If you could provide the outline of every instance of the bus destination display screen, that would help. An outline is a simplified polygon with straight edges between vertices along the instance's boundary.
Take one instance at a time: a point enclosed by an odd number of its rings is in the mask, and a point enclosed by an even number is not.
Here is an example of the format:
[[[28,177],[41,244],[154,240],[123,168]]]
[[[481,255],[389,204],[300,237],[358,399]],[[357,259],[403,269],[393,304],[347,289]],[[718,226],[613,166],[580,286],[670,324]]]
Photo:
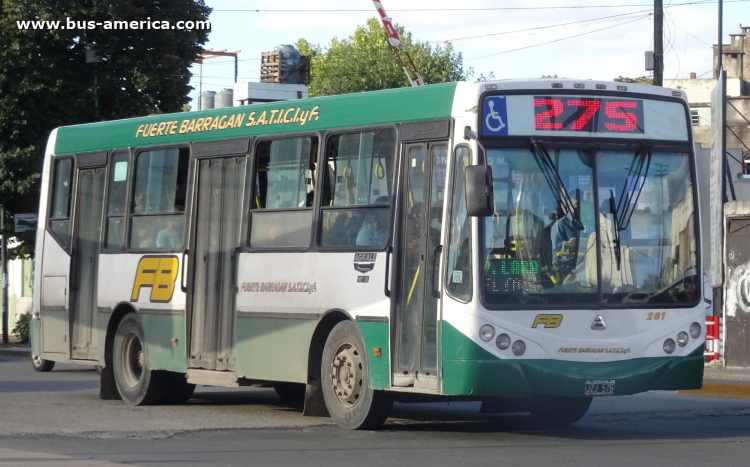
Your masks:
[[[545,130],[579,132],[644,134],[643,100],[610,99],[586,97],[534,96],[533,100],[534,110],[534,130]]]
[[[537,94],[491,95],[484,97],[481,109],[480,132],[482,137],[567,137],[631,139],[641,141],[645,139],[677,141],[689,141],[689,125],[685,102],[623,96],[581,95]]]
[[[541,289],[538,283],[539,267],[539,259],[524,260],[514,259],[497,259],[493,258],[488,260],[487,264],[486,285],[488,291],[496,293],[519,293],[530,288],[537,289]]]

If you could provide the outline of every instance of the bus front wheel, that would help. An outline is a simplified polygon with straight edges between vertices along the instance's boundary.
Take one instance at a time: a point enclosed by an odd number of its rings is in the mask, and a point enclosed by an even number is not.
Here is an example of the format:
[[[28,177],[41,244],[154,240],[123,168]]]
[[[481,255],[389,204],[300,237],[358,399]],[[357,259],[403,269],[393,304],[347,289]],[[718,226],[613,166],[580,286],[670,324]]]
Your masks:
[[[113,359],[113,367],[116,385],[123,400],[130,405],[148,405],[162,402],[169,384],[166,372],[155,371],[148,368],[144,332],[139,318],[134,312],[124,316],[118,326],[114,340]]]
[[[328,337],[322,354],[321,375],[321,382],[325,403],[332,418],[340,426],[347,429],[374,429],[382,425],[389,415],[393,400],[384,391],[374,390],[369,387],[367,357],[363,340],[356,325],[350,321],[342,321],[334,327]]]
[[[40,372],[48,372],[52,370],[55,365],[54,361],[47,360],[38,355],[32,355],[31,358],[32,365],[35,371]]]
[[[592,402],[592,397],[553,397],[543,397],[531,398],[527,400],[527,405],[531,414],[537,422],[545,426],[559,427],[569,425],[574,423],[581,419],[587,412]]]

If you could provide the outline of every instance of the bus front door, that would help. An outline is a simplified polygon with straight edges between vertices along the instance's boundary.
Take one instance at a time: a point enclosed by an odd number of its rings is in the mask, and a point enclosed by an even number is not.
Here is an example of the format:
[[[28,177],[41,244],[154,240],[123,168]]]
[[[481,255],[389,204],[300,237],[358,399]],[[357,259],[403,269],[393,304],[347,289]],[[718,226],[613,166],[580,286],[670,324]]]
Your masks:
[[[394,241],[399,245],[399,295],[397,302],[396,356],[394,378],[394,385],[437,390],[437,331],[438,299],[432,291],[437,291],[438,284],[433,284],[434,273],[440,262],[442,225],[447,142],[408,144],[404,149],[404,196],[402,196],[400,228]]]
[[[70,289],[71,293],[70,302],[72,332],[71,347],[71,359],[96,360],[98,344],[96,340],[97,333],[93,332],[93,322],[97,308],[97,284],[100,240],[103,215],[106,169],[102,167],[93,169],[81,169],[78,173],[78,186],[76,195],[75,218],[73,234]]]
[[[197,188],[193,216],[193,231],[191,237],[191,262],[194,266],[192,285],[189,367],[213,370],[234,371],[236,358],[234,326],[235,320],[235,305],[233,287],[233,271],[234,251],[238,246],[245,176],[246,156],[198,160]]]

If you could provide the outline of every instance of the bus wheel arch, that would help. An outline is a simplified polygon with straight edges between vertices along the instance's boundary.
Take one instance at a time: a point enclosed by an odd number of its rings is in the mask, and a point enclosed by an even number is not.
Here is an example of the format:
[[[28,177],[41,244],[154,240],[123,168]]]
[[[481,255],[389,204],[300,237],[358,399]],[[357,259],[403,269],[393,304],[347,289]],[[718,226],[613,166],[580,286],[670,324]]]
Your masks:
[[[312,336],[308,353],[308,357],[307,384],[305,393],[303,414],[304,416],[327,417],[330,415],[325,405],[325,401],[321,390],[321,364],[323,352],[328,336],[335,326],[342,321],[353,321],[353,318],[346,311],[339,309],[331,309],[324,313],[323,317],[320,319]]]

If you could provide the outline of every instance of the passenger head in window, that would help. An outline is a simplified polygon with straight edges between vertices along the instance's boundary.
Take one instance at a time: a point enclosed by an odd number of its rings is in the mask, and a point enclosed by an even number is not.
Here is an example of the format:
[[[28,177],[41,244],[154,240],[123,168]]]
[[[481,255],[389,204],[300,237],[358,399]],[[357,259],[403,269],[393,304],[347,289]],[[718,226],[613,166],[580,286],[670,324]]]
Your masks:
[[[362,246],[384,246],[388,238],[388,221],[389,209],[379,209],[365,216],[364,224],[357,235],[356,244]],[[374,204],[388,204],[390,199],[386,195],[376,199]]]

